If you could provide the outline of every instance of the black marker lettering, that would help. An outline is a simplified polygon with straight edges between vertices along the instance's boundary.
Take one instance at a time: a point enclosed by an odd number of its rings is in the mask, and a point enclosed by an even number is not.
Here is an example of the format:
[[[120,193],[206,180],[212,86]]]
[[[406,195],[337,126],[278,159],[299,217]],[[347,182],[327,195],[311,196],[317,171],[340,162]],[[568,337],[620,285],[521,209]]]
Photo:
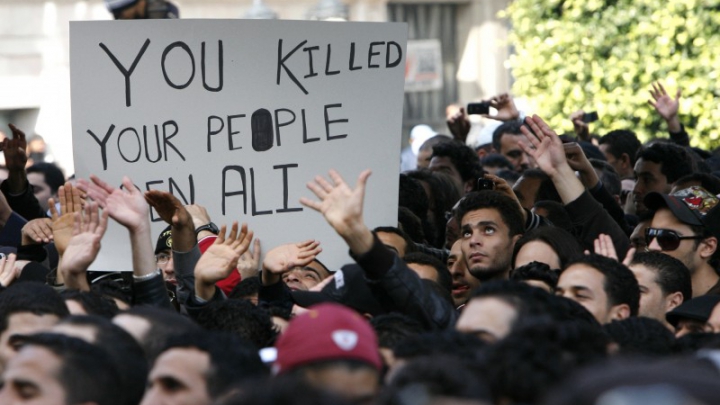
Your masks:
[[[204,40],[201,44],[201,71],[203,86],[206,90],[214,92],[218,92],[222,90],[223,84],[223,47],[222,40],[218,40],[218,83],[217,87],[211,87],[207,84],[206,77],[206,73],[205,44]]]
[[[273,170],[282,169],[283,173],[283,208],[275,211],[276,213],[280,213],[295,212],[303,211],[303,208],[299,207],[295,208],[288,208],[288,187],[289,189],[288,181],[287,168],[294,168],[298,167],[298,164],[287,164],[281,165],[273,166]]]
[[[100,146],[101,150],[101,154],[103,165],[103,170],[107,170],[107,151],[106,146],[109,139],[113,131],[114,131],[115,125],[111,125],[106,133],[106,134],[102,141],[95,135],[92,131],[88,130],[87,131],[92,137]]]
[[[257,211],[256,206],[256,199],[255,188],[256,190],[255,184],[256,186],[254,175],[254,169],[250,167],[251,187],[251,192],[252,216],[255,216],[272,214],[272,210]]]
[[[183,201],[184,205],[191,205],[195,203],[195,191],[193,177],[191,173],[188,177],[189,189],[190,200],[188,200],[178,185],[172,177],[169,178],[169,192],[174,195],[176,195],[175,190],[177,190],[177,195],[179,195]]]
[[[308,78],[313,77],[318,75],[314,70],[312,51],[317,50],[319,50],[319,46],[315,46],[311,47],[305,48],[302,51],[307,52],[308,56],[309,64],[309,72],[308,74],[304,76],[304,78]]]
[[[371,42],[369,47],[368,58],[368,68],[371,69],[375,68],[379,68],[381,66],[378,64],[372,64],[372,58],[375,56],[380,55],[380,52],[374,52],[373,49],[376,46],[386,44],[384,43],[386,42],[383,41],[379,42]]]
[[[240,114],[236,115],[233,115],[227,116],[228,136],[228,140],[229,150],[233,150],[242,149],[242,146],[234,147],[233,136],[240,133],[240,131],[233,131],[232,128],[232,121],[235,119],[242,118],[246,116],[245,114]]]
[[[325,70],[325,74],[326,76],[335,75],[339,74],[341,72],[338,70],[334,71],[330,71],[331,51],[331,44],[328,44],[327,46],[326,65]]]
[[[149,191],[151,190],[151,185],[158,184],[162,184],[165,182],[162,180],[153,180],[155,181],[150,181],[146,182],[146,190]],[[155,211],[152,207],[150,210],[151,220],[151,222],[159,222],[163,219],[159,217],[155,217],[154,212],[155,214]]]
[[[161,66],[163,75],[167,84],[176,89],[183,89],[189,86],[194,78],[195,70],[195,63],[193,55],[188,45],[181,41],[177,41],[167,46],[163,52],[161,60]],[[185,51],[190,58],[192,70],[191,69],[191,74],[186,83],[178,85],[172,82],[169,77],[167,73],[166,66],[166,58],[170,51],[177,47],[179,47]]]
[[[258,109],[253,114],[251,118],[252,146],[255,151],[261,152],[266,151],[273,147],[273,122],[271,113],[265,109]]]
[[[305,109],[302,109],[301,112],[302,121],[303,129],[303,143],[308,143],[318,141],[321,139],[319,138],[308,138],[307,135],[307,127],[306,120]]]
[[[207,126],[208,130],[207,131],[207,151],[211,153],[211,136],[217,135],[222,131],[224,127],[224,123],[221,117],[215,116],[208,116]],[[216,130],[212,130],[212,123],[213,119],[220,122],[220,128]]]
[[[402,60],[403,56],[402,49],[399,44],[393,41],[388,41],[386,48],[386,68],[390,68],[398,66]],[[390,63],[391,46],[395,47],[398,55],[396,60]]]
[[[282,108],[280,109],[276,109],[274,113],[275,121],[275,129],[277,146],[281,146],[280,128],[291,124],[295,122],[296,116],[294,112],[288,109]],[[292,116],[289,121],[286,121],[281,123],[279,119],[279,112],[286,112],[291,114]]]
[[[247,211],[246,186],[245,188],[246,180],[245,169],[241,166],[226,166],[222,172],[222,215],[226,215],[226,198],[238,195],[243,195],[243,214],[246,215]],[[227,171],[233,171],[239,174],[242,186],[242,189],[237,191],[227,191]]]
[[[98,45],[103,49],[123,75],[125,80],[125,89],[126,107],[131,107],[131,94],[130,77],[137,65],[143,55],[147,49],[151,41],[147,38],[131,65],[129,70],[125,68],[106,46],[102,42]]]
[[[118,137],[117,142],[117,146],[120,154],[123,159],[124,160],[129,163],[135,163],[140,159],[141,155],[141,148],[142,150],[141,142],[139,136],[137,132],[133,127],[129,127],[121,131]],[[123,135],[128,132],[131,132],[135,134],[138,149],[136,158],[132,159],[128,159],[123,152],[121,145],[120,146]]]
[[[325,121],[326,137],[328,141],[338,139],[346,138],[347,134],[336,135],[332,136],[330,134],[330,124],[341,123],[346,123],[350,121],[348,119],[344,119],[330,120],[328,110],[331,108],[342,108],[341,102],[336,104],[324,105],[324,113]]]
[[[355,42],[352,42],[351,45],[350,57],[349,62],[349,70],[351,71],[358,70],[362,69],[362,66],[354,66],[355,58],[355,46],[356,46]]]
[[[162,154],[160,146],[160,137],[159,132],[158,125],[154,125],[156,145],[157,151],[157,158],[154,160],[151,159],[149,152],[148,139],[148,135],[147,126],[143,126],[143,134],[145,150],[145,155],[147,160],[151,163],[156,163],[162,158]]]
[[[186,159],[182,154],[170,141],[170,139],[177,135],[178,131],[178,126],[176,122],[172,120],[164,122],[162,126],[163,135],[164,153],[165,161],[168,161],[168,153],[167,149],[169,145],[180,157],[184,162]],[[174,126],[174,132],[168,137],[167,130],[167,126]]]
[[[283,41],[284,40],[280,39],[278,45],[278,52],[277,75],[276,84],[280,85],[281,72],[281,68],[285,70],[286,73],[295,84],[302,90],[304,94],[308,95],[308,92],[302,85],[295,76],[285,64],[286,61],[300,48],[307,43],[307,40],[304,40],[291,51],[283,57],[282,48]]]

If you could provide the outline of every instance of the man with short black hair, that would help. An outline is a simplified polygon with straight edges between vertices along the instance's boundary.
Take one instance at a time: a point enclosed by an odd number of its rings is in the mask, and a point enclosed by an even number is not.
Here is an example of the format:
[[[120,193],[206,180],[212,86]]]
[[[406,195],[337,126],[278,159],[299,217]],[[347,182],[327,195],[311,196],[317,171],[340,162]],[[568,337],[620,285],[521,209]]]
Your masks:
[[[640,291],[637,280],[633,274],[628,268],[614,260],[599,255],[591,254],[573,261],[567,265],[560,275],[557,286],[557,294],[577,302],[586,308],[595,318],[599,322],[603,324],[616,320],[621,320],[638,314],[640,295]]]
[[[511,163],[516,171],[521,173],[532,166],[530,156],[523,152],[522,148],[518,144],[527,142],[520,129],[523,124],[517,121],[510,121],[504,123],[495,129],[493,135],[492,144],[496,152],[506,157]]]
[[[456,211],[455,217],[459,224],[462,243],[461,248],[471,274],[482,282],[497,279],[507,279],[509,275],[514,244],[522,235],[525,228],[523,215],[516,201],[499,192],[493,191],[481,191],[468,194],[460,203]]]
[[[385,246],[396,253],[402,259],[406,254],[415,252],[416,248],[414,243],[410,237],[405,232],[398,228],[386,226],[374,228],[373,231]]]
[[[418,252],[407,254],[403,259],[407,264],[409,268],[416,272],[421,278],[433,281],[435,282],[450,293],[452,288],[452,278],[450,273],[444,263],[438,259],[430,255]]]
[[[627,179],[634,179],[633,169],[635,165],[637,151],[641,148],[641,144],[634,132],[629,130],[615,130],[608,133],[599,140],[599,147],[605,156],[608,163],[613,166],[622,180]]]
[[[67,307],[62,298],[50,287],[39,283],[29,282],[25,282],[12,285],[0,293],[0,374],[9,360],[16,354],[15,349],[9,342],[12,335],[19,334],[29,334],[42,332],[48,330],[63,318],[69,315]]]
[[[120,376],[108,354],[102,349],[77,338],[53,334],[44,333],[30,336],[16,335],[13,339],[15,344],[19,346],[18,354],[9,363],[3,375],[4,383],[0,392],[0,404],[24,403],[53,404],[61,405],[74,404],[123,405],[125,396],[117,382]]]
[[[268,371],[260,359],[257,349],[251,344],[230,334],[205,331],[183,334],[170,339],[155,362],[149,376],[148,387],[141,405],[163,404],[167,405],[182,404],[208,405],[220,398],[233,392],[235,388],[244,382],[266,376]]]
[[[638,315],[658,320],[671,330],[675,329],[666,321],[666,314],[686,301],[692,299],[692,286],[690,272],[682,262],[668,255],[657,252],[643,252],[635,254],[629,266],[638,281],[641,295]]]
[[[438,144],[434,147],[432,157],[429,168],[434,171],[444,172],[454,178],[461,187],[464,193],[473,190],[478,179],[483,177],[484,172],[477,155],[470,147],[458,142],[446,142]]]
[[[637,154],[634,169],[636,180],[632,193],[636,214],[641,215],[648,210],[644,204],[644,199],[647,194],[654,192],[666,194],[670,192],[674,183],[680,178],[693,173],[692,159],[684,148],[666,142],[656,142],[639,150]]]

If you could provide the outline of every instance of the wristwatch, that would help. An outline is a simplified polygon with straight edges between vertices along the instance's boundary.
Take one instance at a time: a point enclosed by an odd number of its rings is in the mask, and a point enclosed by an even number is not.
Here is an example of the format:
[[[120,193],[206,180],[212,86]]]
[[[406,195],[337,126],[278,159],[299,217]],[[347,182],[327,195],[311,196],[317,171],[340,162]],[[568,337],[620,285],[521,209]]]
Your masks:
[[[219,233],[219,229],[215,223],[211,222],[207,224],[199,227],[195,230],[197,236],[200,232],[204,231],[208,231],[216,235],[220,234]]]

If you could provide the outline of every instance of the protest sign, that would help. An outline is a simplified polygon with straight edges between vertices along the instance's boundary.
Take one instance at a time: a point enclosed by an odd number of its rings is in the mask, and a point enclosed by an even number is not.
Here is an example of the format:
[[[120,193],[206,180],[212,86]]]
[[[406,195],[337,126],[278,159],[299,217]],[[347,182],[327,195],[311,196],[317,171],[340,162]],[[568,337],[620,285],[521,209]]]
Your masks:
[[[247,222],[260,239],[264,250],[285,243],[316,238],[324,249],[319,258],[333,270],[350,260],[344,243],[317,212],[299,205],[300,196],[315,197],[305,186],[316,174],[325,175],[333,167],[354,187],[358,174],[367,167],[373,170],[365,198],[365,219],[370,227],[397,224],[398,176],[407,29],[405,24],[242,20],[148,20],[144,21],[72,22],[70,32],[72,119],[75,174],[82,179],[94,174],[119,187],[123,175],[129,176],[140,190],[158,189],[171,192],[185,203],[205,205],[215,223]],[[127,231],[112,222],[93,268],[99,270],[131,270],[131,258]],[[153,211],[151,215],[154,238],[166,226]]]

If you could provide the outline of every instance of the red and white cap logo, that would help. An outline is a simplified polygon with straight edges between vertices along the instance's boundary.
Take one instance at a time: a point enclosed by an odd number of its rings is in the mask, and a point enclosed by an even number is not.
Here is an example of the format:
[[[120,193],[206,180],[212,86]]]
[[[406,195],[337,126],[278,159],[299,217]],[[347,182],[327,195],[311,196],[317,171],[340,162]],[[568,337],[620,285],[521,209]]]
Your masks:
[[[356,332],[348,330],[337,330],[332,333],[332,339],[339,348],[345,351],[349,351],[353,350],[356,346],[358,342],[358,336]]]

